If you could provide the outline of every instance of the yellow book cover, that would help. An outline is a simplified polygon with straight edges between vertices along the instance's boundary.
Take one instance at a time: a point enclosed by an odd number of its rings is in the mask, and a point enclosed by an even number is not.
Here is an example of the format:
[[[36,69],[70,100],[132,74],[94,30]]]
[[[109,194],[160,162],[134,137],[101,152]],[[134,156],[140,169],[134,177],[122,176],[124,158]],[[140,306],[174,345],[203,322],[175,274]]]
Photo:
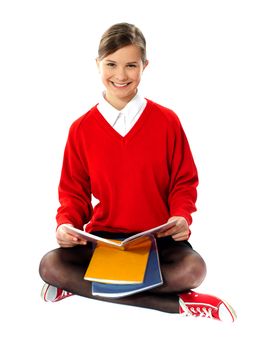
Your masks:
[[[151,246],[152,243],[150,238],[146,237],[145,239],[139,240],[134,244],[129,245],[128,249],[119,249],[100,242],[97,244],[83,279],[105,283],[128,284],[141,283],[143,282],[146,269]]]

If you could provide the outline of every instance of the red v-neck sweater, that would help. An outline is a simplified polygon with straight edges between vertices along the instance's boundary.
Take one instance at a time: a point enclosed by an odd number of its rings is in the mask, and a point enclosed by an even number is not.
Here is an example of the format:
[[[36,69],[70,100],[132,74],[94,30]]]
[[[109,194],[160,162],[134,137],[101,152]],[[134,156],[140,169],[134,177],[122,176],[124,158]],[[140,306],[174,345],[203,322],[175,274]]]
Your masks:
[[[123,137],[113,129],[100,113],[96,106],[73,123],[70,129],[64,155],[62,171],[59,187],[59,194],[60,206],[57,213],[57,224],[70,223],[79,228],[85,228],[87,232],[98,231],[121,232],[129,233],[142,231],[164,223],[172,216],[183,216],[191,224],[191,213],[195,211],[196,189],[198,182],[197,172],[187,140],[179,120],[174,112],[147,99],[146,108],[136,123],[127,135]],[[91,200],[92,193],[100,202],[92,209]]]

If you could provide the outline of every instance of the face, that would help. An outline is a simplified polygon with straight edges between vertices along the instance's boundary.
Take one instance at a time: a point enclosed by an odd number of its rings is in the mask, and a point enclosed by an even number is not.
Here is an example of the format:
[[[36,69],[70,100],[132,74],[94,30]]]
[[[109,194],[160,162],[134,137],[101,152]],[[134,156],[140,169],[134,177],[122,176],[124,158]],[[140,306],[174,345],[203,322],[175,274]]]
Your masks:
[[[140,48],[134,45],[130,45],[120,49],[101,60],[96,59],[102,81],[106,89],[106,95],[105,93],[106,100],[116,108],[121,109],[136,95],[138,86],[140,82],[143,71],[149,62],[143,63],[142,61]]]

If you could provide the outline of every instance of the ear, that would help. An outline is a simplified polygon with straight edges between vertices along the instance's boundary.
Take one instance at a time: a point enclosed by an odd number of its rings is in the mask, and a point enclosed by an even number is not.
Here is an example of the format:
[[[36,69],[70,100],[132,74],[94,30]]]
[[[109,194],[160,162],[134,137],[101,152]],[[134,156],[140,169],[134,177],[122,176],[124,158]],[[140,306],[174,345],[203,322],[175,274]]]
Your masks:
[[[97,68],[100,73],[100,62],[99,58],[96,58],[95,62],[96,61]]]
[[[149,62],[147,59],[143,65],[143,70],[148,66]]]

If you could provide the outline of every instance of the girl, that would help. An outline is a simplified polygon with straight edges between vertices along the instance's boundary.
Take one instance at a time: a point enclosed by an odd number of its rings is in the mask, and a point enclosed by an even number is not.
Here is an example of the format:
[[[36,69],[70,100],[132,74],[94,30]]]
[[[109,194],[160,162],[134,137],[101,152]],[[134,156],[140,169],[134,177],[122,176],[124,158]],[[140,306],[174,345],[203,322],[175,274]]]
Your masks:
[[[146,53],[146,42],[142,33],[136,26],[126,23],[112,25],[102,36],[98,52],[97,65],[105,90],[98,104],[73,123],[70,129],[65,150],[59,189],[60,206],[57,213],[57,223],[56,238],[60,248],[54,250],[45,255],[40,264],[40,275],[46,283],[41,293],[45,301],[57,301],[73,294],[117,303],[154,309],[166,312],[214,318],[234,320],[235,314],[229,305],[216,297],[194,292],[190,289],[198,287],[206,276],[206,266],[204,260],[192,247],[188,241],[190,235],[191,213],[195,211],[196,191],[198,180],[197,170],[184,132],[179,119],[173,111],[141,96],[137,91],[144,70],[148,64]],[[164,284],[154,289],[134,295],[116,299],[108,299],[91,296],[91,282],[82,279],[92,254],[92,245],[67,233],[61,225],[66,224],[110,238],[125,236],[157,226],[174,219],[178,222],[176,226],[159,235],[157,241]],[[100,202],[93,208],[91,201],[93,195]]]

